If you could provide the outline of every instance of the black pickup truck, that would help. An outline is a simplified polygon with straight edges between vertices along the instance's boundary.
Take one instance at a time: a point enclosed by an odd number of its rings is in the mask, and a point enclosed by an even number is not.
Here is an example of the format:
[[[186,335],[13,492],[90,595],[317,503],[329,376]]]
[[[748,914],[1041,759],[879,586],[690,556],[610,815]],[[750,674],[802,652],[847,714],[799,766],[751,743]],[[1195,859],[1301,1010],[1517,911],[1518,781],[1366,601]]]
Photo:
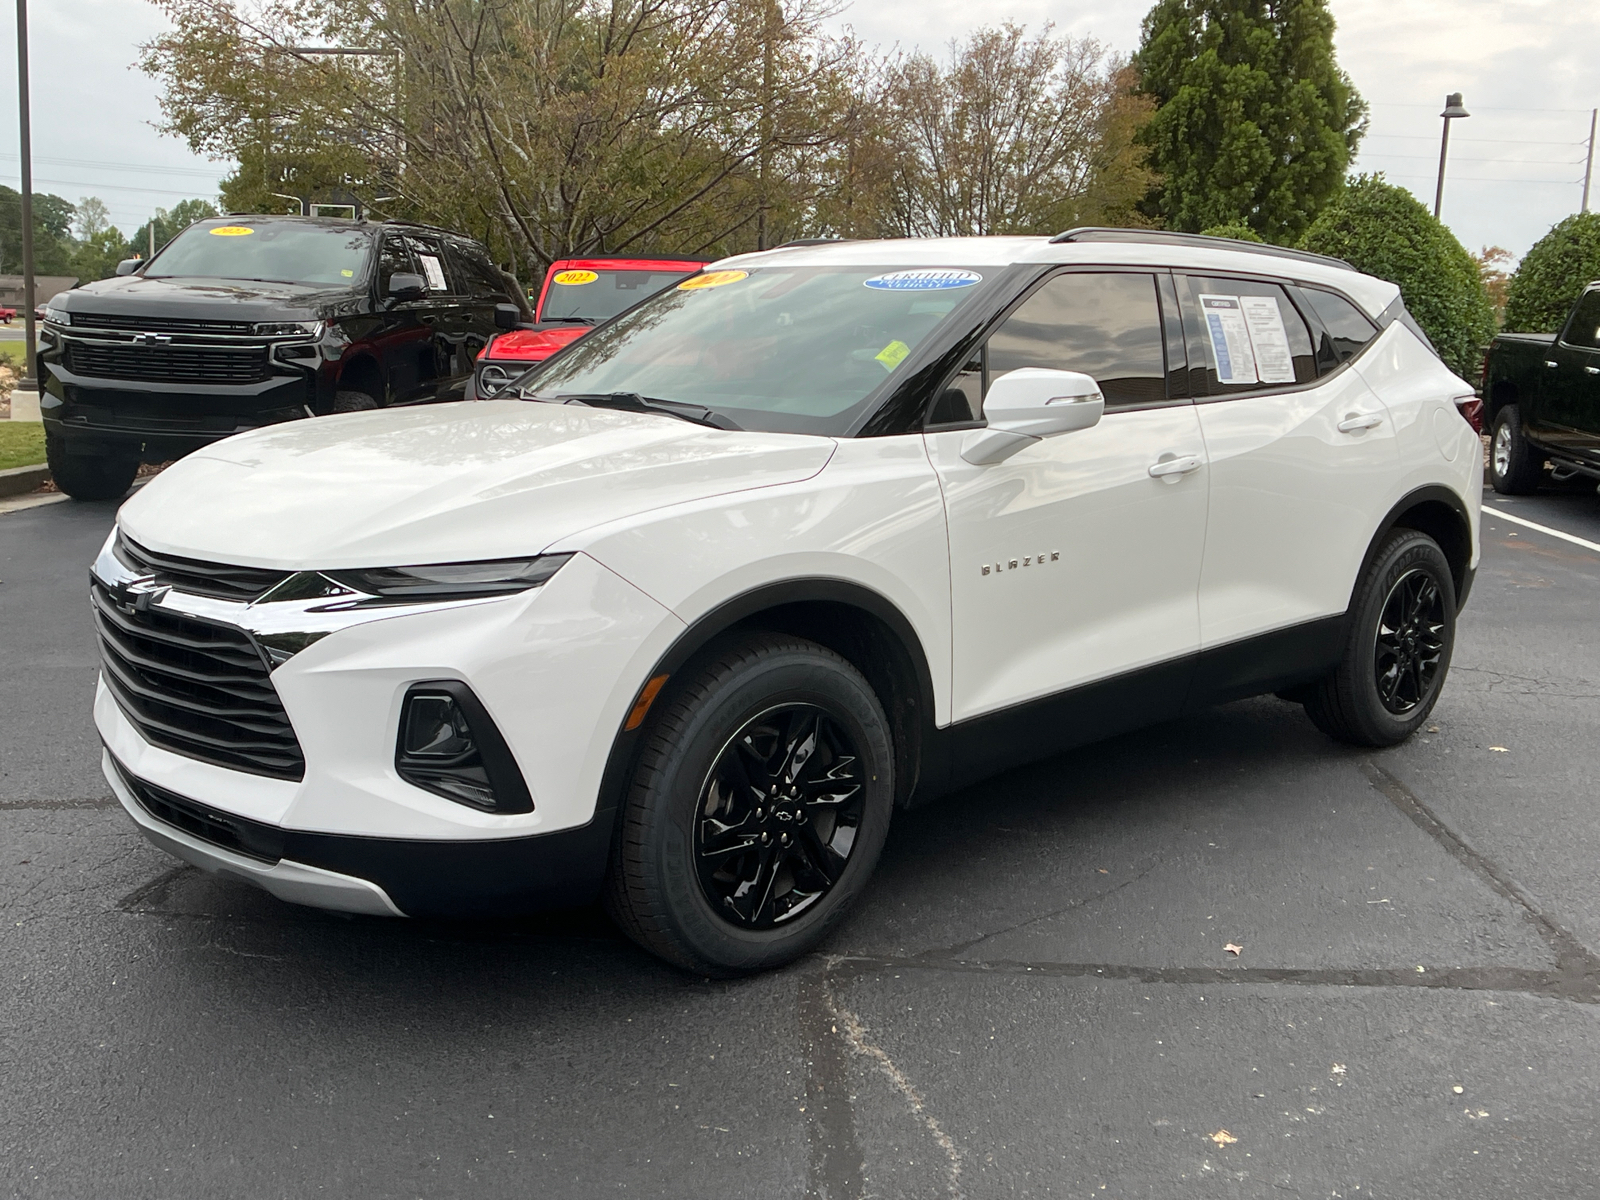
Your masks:
[[[521,288],[493,265],[482,245],[447,230],[415,224],[263,215],[238,215],[191,224],[150,260],[123,262],[116,277],[57,295],[45,309],[38,356],[47,459],[56,485],[77,499],[115,499],[130,487],[140,462],[163,462],[237,432],[328,413],[462,398],[478,354],[499,331],[516,324]]]
[[[1485,359],[1482,391],[1487,427],[1493,430],[1489,476],[1496,491],[1513,495],[1531,492],[1543,481],[1546,462],[1551,466],[1555,481],[1578,475],[1600,480],[1600,282],[1595,282],[1580,295],[1559,334],[1507,333],[1493,339]]]

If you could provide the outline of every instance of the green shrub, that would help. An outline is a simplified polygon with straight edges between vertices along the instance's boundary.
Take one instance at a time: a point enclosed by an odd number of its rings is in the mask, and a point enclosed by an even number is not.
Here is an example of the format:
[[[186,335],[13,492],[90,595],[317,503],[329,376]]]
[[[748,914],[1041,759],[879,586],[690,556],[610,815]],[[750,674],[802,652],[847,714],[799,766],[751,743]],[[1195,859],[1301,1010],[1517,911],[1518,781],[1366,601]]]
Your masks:
[[[1257,232],[1248,225],[1242,222],[1237,222],[1209,227],[1201,231],[1203,236],[1219,237],[1251,242],[1262,243],[1266,242]]]
[[[1525,332],[1554,332],[1560,329],[1574,302],[1587,284],[1600,278],[1600,213],[1575,214],[1558,223],[1526,253],[1510,282],[1505,313],[1505,328]]]
[[[1462,378],[1475,379],[1481,366],[1481,351],[1495,333],[1493,310],[1475,261],[1459,242],[1411,193],[1384,180],[1380,174],[1353,178],[1310,227],[1302,243],[1305,249],[1342,258],[1363,272],[1397,283],[1407,308],[1429,336],[1445,363]]]

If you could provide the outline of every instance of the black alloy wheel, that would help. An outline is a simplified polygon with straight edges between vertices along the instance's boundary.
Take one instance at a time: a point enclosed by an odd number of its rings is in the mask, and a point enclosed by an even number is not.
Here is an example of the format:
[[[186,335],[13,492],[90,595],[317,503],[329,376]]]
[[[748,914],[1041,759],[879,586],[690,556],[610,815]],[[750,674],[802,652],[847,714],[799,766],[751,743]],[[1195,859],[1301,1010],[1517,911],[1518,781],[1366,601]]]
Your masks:
[[[1374,645],[1374,673],[1380,700],[1389,713],[1405,715],[1429,698],[1434,688],[1445,648],[1444,633],[1447,622],[1441,589],[1427,571],[1414,568],[1395,582],[1384,604]]]
[[[849,861],[860,828],[865,802],[860,755],[848,732],[821,707],[795,703],[770,710],[750,721],[726,743],[703,784],[696,826],[695,850],[700,887],[719,916],[742,929],[768,929],[802,915],[833,888]]]

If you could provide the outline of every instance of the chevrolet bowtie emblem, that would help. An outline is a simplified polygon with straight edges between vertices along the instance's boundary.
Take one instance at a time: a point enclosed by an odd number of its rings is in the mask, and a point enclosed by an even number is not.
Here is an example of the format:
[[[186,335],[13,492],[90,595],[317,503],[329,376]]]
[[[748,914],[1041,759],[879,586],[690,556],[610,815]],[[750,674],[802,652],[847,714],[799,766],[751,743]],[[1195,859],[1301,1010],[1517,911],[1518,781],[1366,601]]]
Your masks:
[[[143,345],[169,345],[173,340],[171,335],[156,333],[140,333],[133,336],[131,340],[134,344]]]
[[[159,603],[171,589],[169,585],[156,585],[155,576],[145,576],[130,580],[117,590],[117,607],[126,614],[147,613],[153,604]]]

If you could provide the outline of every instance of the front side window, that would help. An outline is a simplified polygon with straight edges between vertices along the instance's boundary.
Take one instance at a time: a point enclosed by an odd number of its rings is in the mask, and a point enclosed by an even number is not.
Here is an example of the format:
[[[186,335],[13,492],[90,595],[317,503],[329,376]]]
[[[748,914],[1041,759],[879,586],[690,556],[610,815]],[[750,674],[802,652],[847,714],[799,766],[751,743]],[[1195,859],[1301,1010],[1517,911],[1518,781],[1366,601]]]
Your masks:
[[[1600,348],[1600,289],[1594,289],[1585,293],[1576,305],[1562,339],[1569,345],[1591,349]]]
[[[1317,371],[1309,329],[1279,284],[1255,280],[1189,276],[1184,282],[1188,293],[1186,303],[1194,309],[1206,351],[1208,395],[1212,397],[1288,386],[1316,379]]]
[[[984,290],[986,273],[999,276],[999,269],[794,266],[709,271],[684,280],[578,341],[520,382],[521,391],[543,400],[586,394],[635,393],[642,397],[705,406],[747,429],[839,435],[847,432],[881,388],[897,380],[905,362],[952,316]]]
[[[1378,333],[1376,325],[1353,303],[1334,293],[1307,286],[1299,289],[1323,327],[1316,355],[1322,374],[1355,357]]]
[[[150,260],[143,273],[147,277],[178,277],[329,285],[355,287],[366,281],[373,237],[364,230],[261,217],[207,219],[190,226]]]

